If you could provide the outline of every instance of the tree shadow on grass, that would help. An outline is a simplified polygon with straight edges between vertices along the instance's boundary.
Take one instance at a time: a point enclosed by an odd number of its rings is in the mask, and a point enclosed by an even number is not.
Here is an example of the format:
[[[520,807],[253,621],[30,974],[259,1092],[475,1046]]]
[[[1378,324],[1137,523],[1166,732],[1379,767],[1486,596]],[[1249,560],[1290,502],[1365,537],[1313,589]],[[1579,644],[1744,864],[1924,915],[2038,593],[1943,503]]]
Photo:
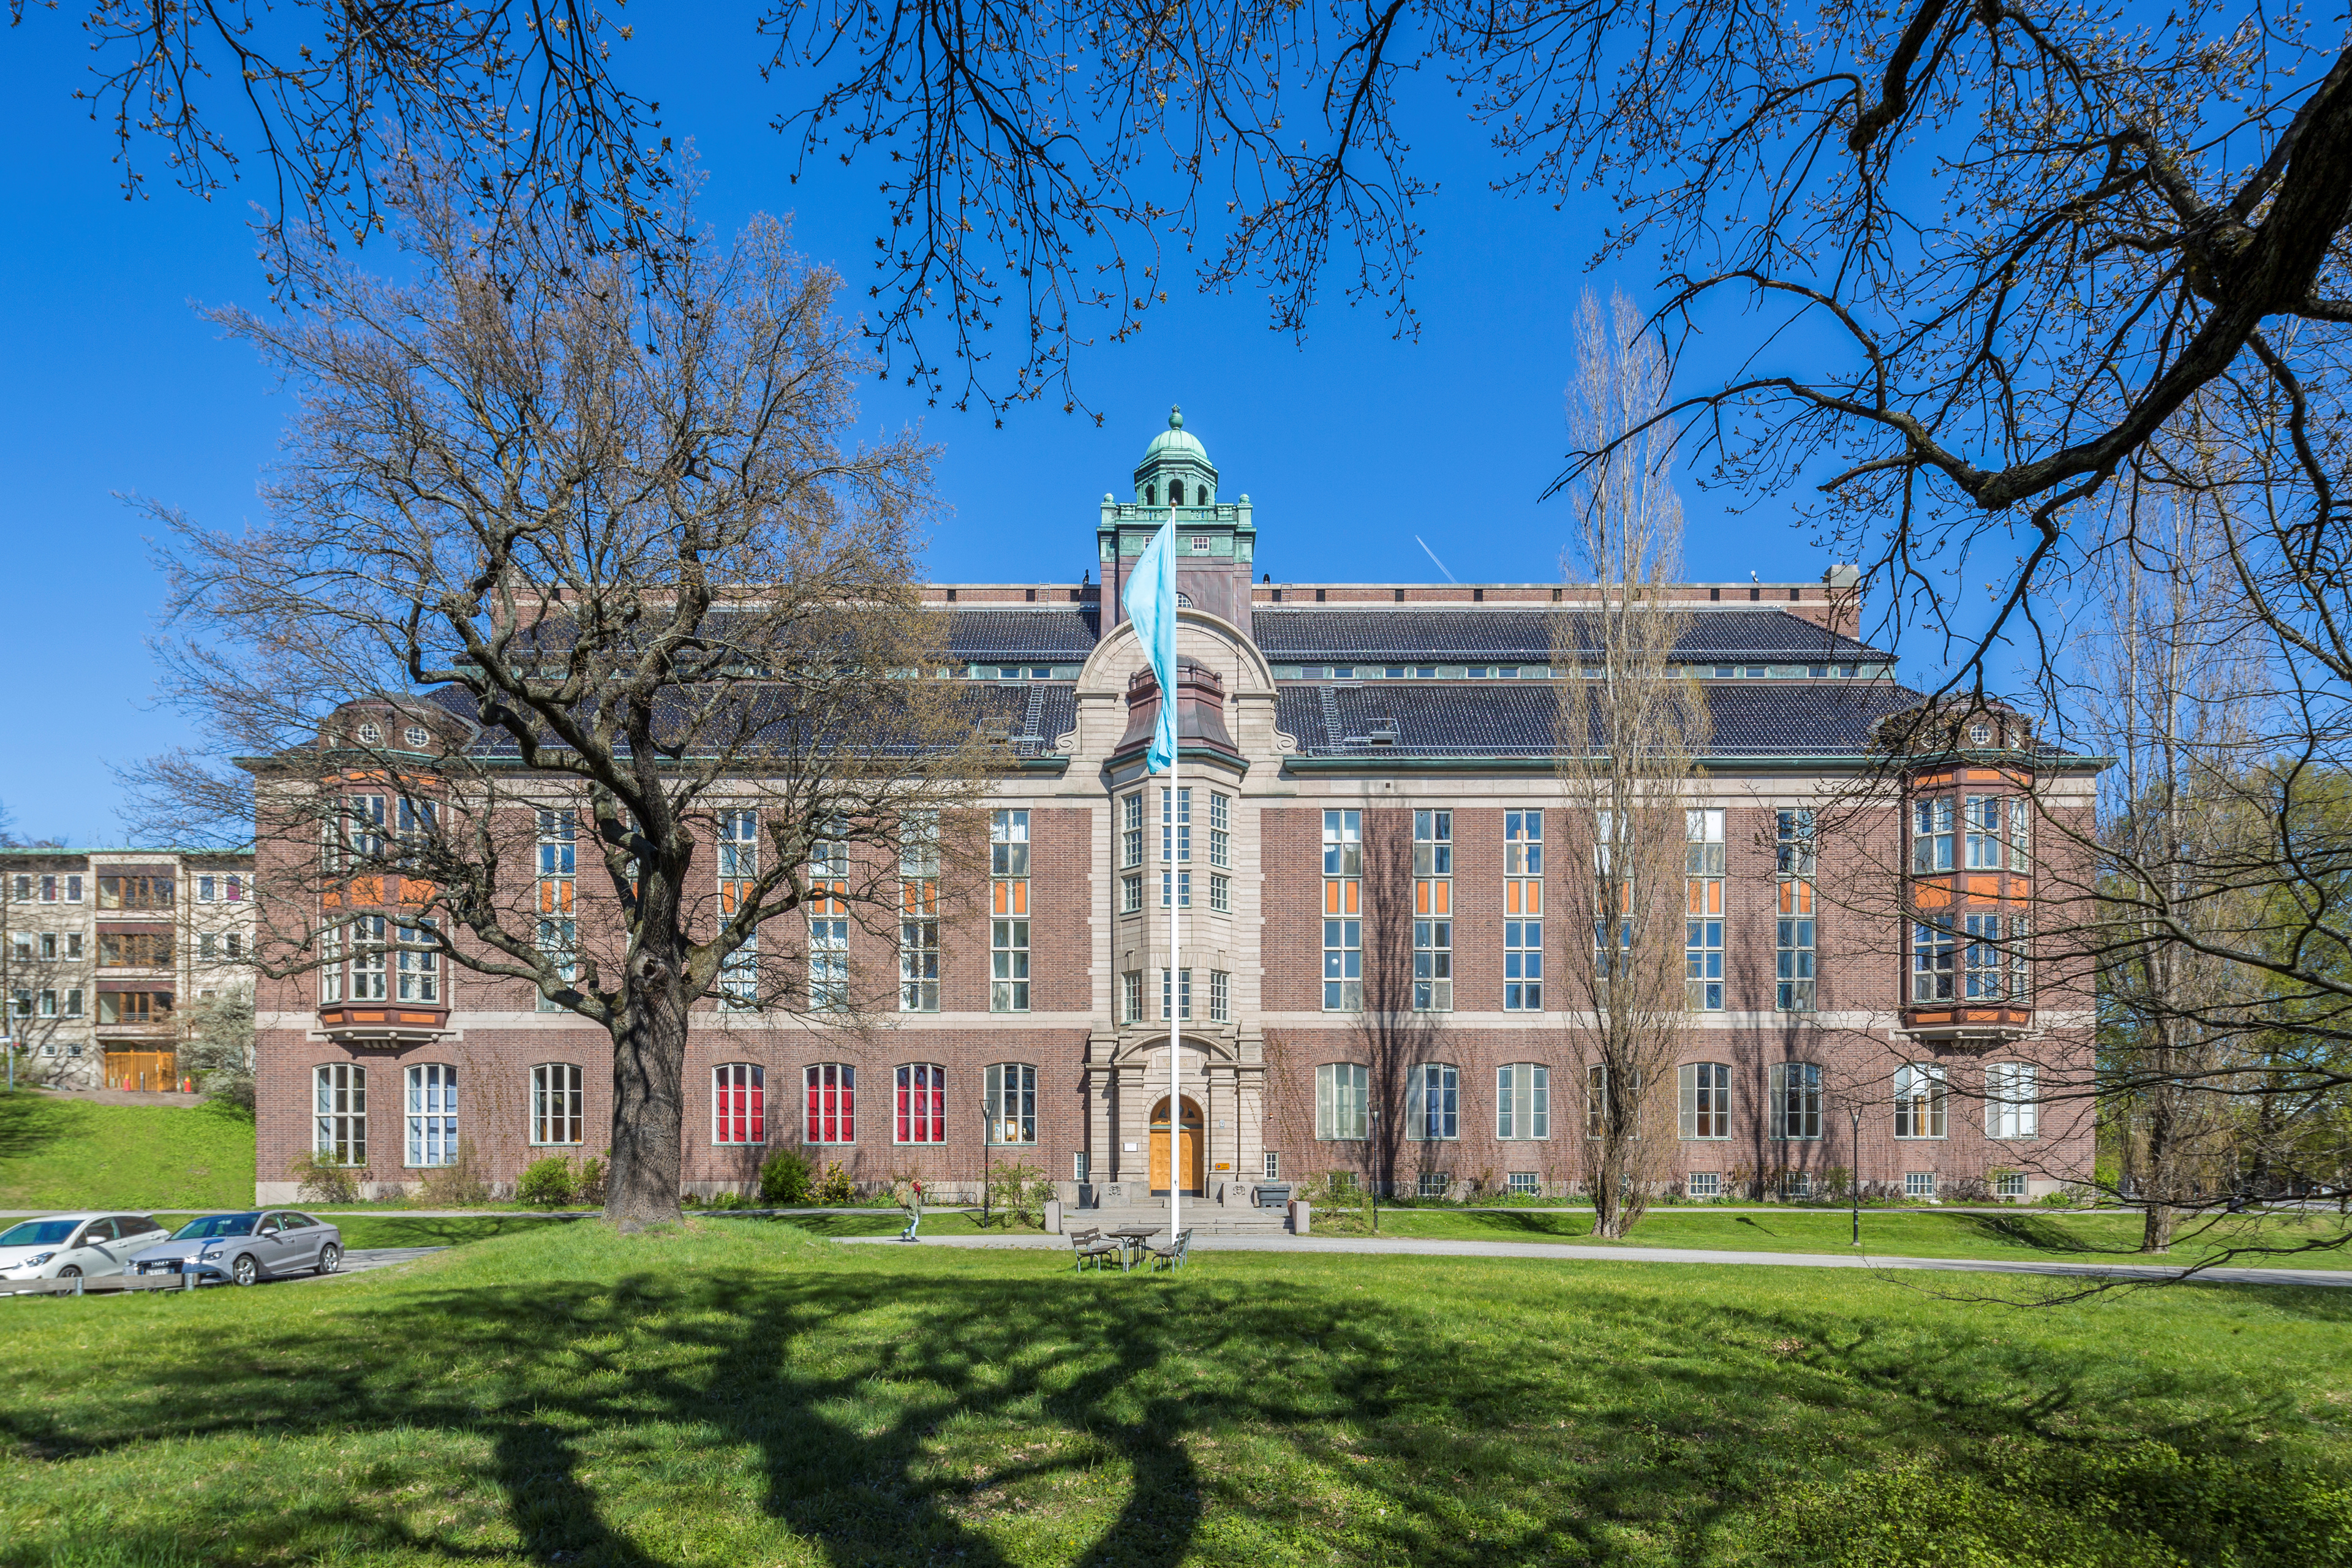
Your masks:
[[[88,1102],[54,1098],[31,1089],[0,1090],[0,1163],[36,1156],[65,1141],[85,1135],[96,1114]]]
[[[1059,1561],[1156,1568],[1187,1556],[1246,1561],[1284,1541],[1353,1560],[1426,1564],[1601,1560],[1622,1554],[1627,1531],[1689,1545],[1828,1456],[1856,1464],[2004,1437],[2081,1443],[2137,1419],[2138,1432],[2252,1451],[2294,1415],[2284,1393],[1993,1337],[2000,1324],[1932,1331],[1836,1310],[1730,1305],[1608,1285],[1540,1297],[1508,1266],[1325,1267],[1293,1274],[1209,1258],[1177,1279],[1071,1277],[1055,1260],[892,1256],[525,1284],[413,1283],[328,1320],[213,1317],[200,1353],[155,1362],[124,1382],[138,1398],[0,1409],[0,1432],[34,1458],[94,1458],[132,1444],[234,1434],[418,1440],[496,1491],[499,1510],[534,1561],[645,1567],[662,1563],[673,1515],[758,1511],[820,1546],[829,1563],[995,1564],[1050,1526]],[[198,1496],[152,1543],[205,1542],[222,1556],[303,1553],[328,1544],[457,1561],[490,1554],[457,1524],[439,1530],[377,1501],[425,1485],[429,1466],[398,1447],[332,1497],[310,1479],[268,1510],[246,1488]]]

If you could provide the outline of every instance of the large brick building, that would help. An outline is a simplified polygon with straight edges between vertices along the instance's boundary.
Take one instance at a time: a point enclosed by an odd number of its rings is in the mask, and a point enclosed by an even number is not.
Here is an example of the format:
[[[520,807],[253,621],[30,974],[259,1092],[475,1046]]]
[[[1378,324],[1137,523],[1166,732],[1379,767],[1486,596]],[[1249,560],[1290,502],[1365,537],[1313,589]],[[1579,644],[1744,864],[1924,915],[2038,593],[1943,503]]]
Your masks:
[[[984,1143],[1076,1187],[1164,1190],[1170,1182],[1168,1009],[1182,1018],[1180,1179],[1197,1193],[1346,1170],[1420,1191],[1567,1190],[1578,1173],[1588,1068],[1572,966],[1592,963],[1592,933],[1563,918],[1562,795],[1553,759],[1559,683],[1579,679],[1580,590],[1555,584],[1276,583],[1259,570],[1250,500],[1226,500],[1204,447],[1173,418],[1135,470],[1131,500],[1101,502],[1093,569],[1079,581],[935,585],[958,680],[984,683],[1017,763],[993,790],[992,888],[966,911],[884,934],[819,921],[804,952],[814,994],[850,965],[897,973],[896,1012],[844,1018],[704,1005],[689,1039],[687,1184],[705,1193],[746,1184],[769,1149],[790,1143],[870,1184],[902,1171],[956,1184],[979,1177]],[[1880,721],[1918,707],[1886,654],[1858,642],[1851,568],[1815,583],[1686,584],[1681,658],[1706,694],[1713,741],[1689,825],[1688,1024],[1663,1112],[1679,1139],[1656,1163],[1662,1180],[1694,1195],[1801,1189],[1841,1171],[1911,1194],[2037,1193],[2090,1164],[2089,1129],[2042,1102],[2035,1085],[2087,1059],[2087,1007],[2012,960],[2031,879],[2025,794],[2061,812],[2088,806],[2088,766],[2039,753],[2008,714],[1975,715],[1953,743],[1890,775]],[[313,1147],[355,1159],[380,1188],[412,1181],[470,1137],[501,1182],[539,1153],[601,1153],[609,1117],[609,1052],[603,1032],[541,1005],[524,983],[397,972],[378,957],[362,996],[343,973],[264,985],[259,1195],[278,1200],[288,1160]],[[1183,796],[1173,801],[1141,763],[1158,698],[1117,595],[1147,538],[1173,516],[1180,553]],[[1168,973],[1171,915],[1185,921],[1182,973]],[[1878,780],[1874,805],[1852,808],[1856,780]]]

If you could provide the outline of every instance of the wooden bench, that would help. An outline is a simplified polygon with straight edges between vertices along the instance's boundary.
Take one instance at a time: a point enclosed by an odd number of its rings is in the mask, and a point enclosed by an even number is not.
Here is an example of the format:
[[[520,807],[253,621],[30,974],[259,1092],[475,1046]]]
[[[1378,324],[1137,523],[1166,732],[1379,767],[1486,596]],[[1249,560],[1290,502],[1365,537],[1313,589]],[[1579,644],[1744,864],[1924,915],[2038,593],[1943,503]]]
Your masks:
[[[1099,1227],[1089,1227],[1067,1233],[1076,1257],[1077,1269],[1082,1271],[1091,1259],[1099,1268],[1105,1258],[1123,1256],[1124,1249],[1120,1243],[1104,1236]]]
[[[1181,1266],[1187,1261],[1190,1240],[1193,1232],[1189,1226],[1178,1232],[1172,1241],[1144,1248],[1153,1263],[1172,1269]]]

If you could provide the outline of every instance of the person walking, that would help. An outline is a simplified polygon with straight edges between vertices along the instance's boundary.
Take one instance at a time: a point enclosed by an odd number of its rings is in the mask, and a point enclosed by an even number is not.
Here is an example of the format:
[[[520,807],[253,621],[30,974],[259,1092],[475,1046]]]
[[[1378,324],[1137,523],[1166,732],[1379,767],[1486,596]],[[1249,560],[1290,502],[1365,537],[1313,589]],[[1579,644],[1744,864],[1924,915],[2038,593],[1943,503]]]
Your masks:
[[[908,1242],[919,1241],[918,1232],[922,1217],[923,1193],[919,1179],[908,1178],[901,1186],[898,1195],[899,1205],[908,1213],[908,1222],[898,1239]]]

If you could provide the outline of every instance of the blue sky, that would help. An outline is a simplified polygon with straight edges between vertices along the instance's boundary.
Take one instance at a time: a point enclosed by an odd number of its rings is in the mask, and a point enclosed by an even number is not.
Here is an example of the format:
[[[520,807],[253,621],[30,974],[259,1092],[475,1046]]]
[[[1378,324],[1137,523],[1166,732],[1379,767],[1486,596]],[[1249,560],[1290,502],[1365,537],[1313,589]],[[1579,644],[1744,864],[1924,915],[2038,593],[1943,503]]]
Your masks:
[[[1447,100],[1407,130],[1444,189],[1423,208],[1429,245],[1414,290],[1420,337],[1400,341],[1380,308],[1327,304],[1303,344],[1270,331],[1258,299],[1171,297],[1137,342],[1084,353],[1079,386],[1105,421],[1029,405],[1005,418],[925,407],[914,393],[871,383],[863,415],[876,430],[914,421],[942,451],[936,479],[949,510],[932,538],[929,570],[942,580],[1076,576],[1089,566],[1094,507],[1106,489],[1125,493],[1134,462],[1175,401],[1222,470],[1221,494],[1253,498],[1264,566],[1278,579],[1424,581],[1436,575],[1412,538],[1425,538],[1461,581],[1554,580],[1565,519],[1537,499],[1559,464],[1577,290],[1616,281],[1646,300],[1648,269],[1581,270],[1601,215],[1488,195],[1489,159]],[[8,158],[6,376],[0,379],[0,528],[9,589],[0,636],[9,681],[0,794],[19,831],[95,844],[121,838],[108,766],[192,738],[180,717],[153,705],[154,670],[145,647],[162,590],[143,543],[153,526],[116,495],[134,491],[228,528],[259,517],[255,483],[273,454],[289,404],[246,348],[222,342],[195,304],[266,299],[241,190],[206,204],[153,180],[148,200],[122,201],[106,133],[70,99],[89,59],[70,12],[34,11],[0,54],[0,131]],[[797,243],[814,258],[855,268],[873,243],[877,175],[789,184],[789,145],[767,124],[782,95],[759,79],[749,11],[696,9],[692,25],[673,15],[642,16],[623,68],[663,102],[667,130],[694,138],[708,178],[704,216],[724,229],[755,210],[792,214]],[[1686,485],[1688,570],[1696,580],[1816,579],[1828,562],[1777,501],[1704,494]]]

